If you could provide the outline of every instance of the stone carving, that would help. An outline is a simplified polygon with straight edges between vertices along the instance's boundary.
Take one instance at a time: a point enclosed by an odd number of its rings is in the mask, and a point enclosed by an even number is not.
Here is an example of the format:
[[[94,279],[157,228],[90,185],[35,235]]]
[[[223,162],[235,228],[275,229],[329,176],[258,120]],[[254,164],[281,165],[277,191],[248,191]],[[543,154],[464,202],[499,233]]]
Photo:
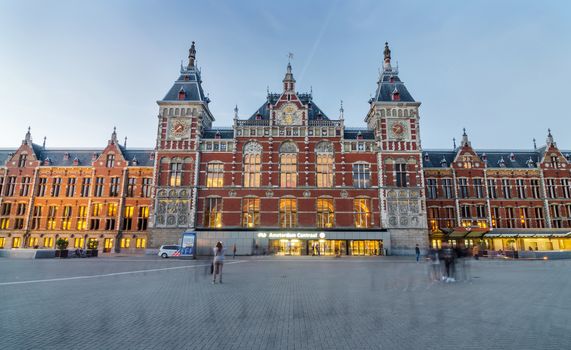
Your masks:
[[[244,147],[244,154],[257,154],[262,153],[262,147],[259,143],[255,142],[251,141],[253,142],[248,142]]]
[[[164,214],[166,211],[166,205],[164,201],[160,201],[162,202],[159,202],[157,210],[157,213],[162,214]]]
[[[304,191],[303,194],[304,197],[309,197],[311,196],[311,192],[309,191]]]
[[[165,219],[164,215],[157,215],[157,220],[156,218],[157,224],[162,225],[164,225],[165,221]]]
[[[418,212],[418,204],[415,202],[411,202],[409,205],[409,211],[414,214],[417,214]]]
[[[415,216],[411,218],[411,226],[415,227],[419,226],[419,221],[418,217]]]
[[[266,196],[267,197],[273,197],[274,194],[273,191],[269,190],[268,191],[267,190],[265,194]]]
[[[399,205],[399,212],[401,215],[409,213],[408,212],[408,204],[407,206],[406,202],[400,202]]]
[[[179,195],[181,196],[179,197],[186,197],[188,194],[189,193],[185,190],[181,190]]]
[[[321,141],[323,142],[320,142],[316,145],[315,150],[316,153],[333,153],[333,146],[331,142],[325,141]]]
[[[187,215],[182,215],[178,216],[178,223],[179,227],[181,225],[186,225],[188,220],[186,219],[188,218]]]
[[[174,190],[170,190],[169,193],[169,197],[176,197],[176,191]]]
[[[400,225],[405,227],[408,226],[408,217],[404,216],[403,216],[401,217],[400,218]]]
[[[344,190],[342,190],[340,194],[341,196],[341,198],[347,198],[348,196],[348,192]]]
[[[396,214],[397,210],[397,206],[396,203],[389,203],[388,206],[388,210],[389,214],[394,214],[392,215]]]
[[[294,142],[290,142],[289,141],[281,144],[279,151],[281,153],[297,153],[298,151],[298,149]]]
[[[391,216],[390,218],[389,216],[389,225],[392,226],[397,226],[397,218],[395,216]]]
[[[170,226],[174,226],[176,221],[175,220],[175,216],[173,215],[169,215],[167,218],[167,225]]]
[[[165,197],[167,193],[166,190],[160,190],[158,194],[159,197]]]
[[[234,197],[236,196],[236,192],[232,190],[228,192],[228,194],[230,197]]]

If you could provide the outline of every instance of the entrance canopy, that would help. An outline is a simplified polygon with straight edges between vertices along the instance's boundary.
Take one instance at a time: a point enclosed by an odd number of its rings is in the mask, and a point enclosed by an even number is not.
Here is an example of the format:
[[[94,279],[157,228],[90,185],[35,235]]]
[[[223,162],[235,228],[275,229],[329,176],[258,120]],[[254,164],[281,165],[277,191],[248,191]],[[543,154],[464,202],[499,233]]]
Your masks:
[[[571,237],[571,229],[516,229],[498,228],[492,230],[488,233],[483,236],[486,238],[529,238],[533,237],[542,238],[560,238]]]

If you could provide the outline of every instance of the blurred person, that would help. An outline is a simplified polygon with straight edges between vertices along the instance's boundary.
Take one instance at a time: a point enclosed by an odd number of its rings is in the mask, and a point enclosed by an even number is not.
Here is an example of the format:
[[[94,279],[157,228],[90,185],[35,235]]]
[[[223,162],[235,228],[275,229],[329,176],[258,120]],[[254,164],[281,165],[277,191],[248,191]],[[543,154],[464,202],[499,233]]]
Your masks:
[[[222,284],[222,273],[224,261],[224,257],[226,250],[223,246],[221,241],[219,241],[213,249],[214,254],[213,265],[213,279],[212,284],[216,284],[216,276],[219,275],[219,283]]]
[[[420,249],[418,244],[416,244],[415,251],[416,258],[416,262],[419,263],[420,257]]]
[[[442,278],[446,282],[454,282],[455,280],[453,276],[454,276],[454,261],[455,253],[454,249],[452,249],[448,243],[443,243],[443,247],[442,252],[445,268],[445,270],[446,276]]]
[[[236,248],[236,244],[234,244],[233,247],[233,259],[235,259],[237,247]]]
[[[438,250],[433,248],[431,248],[429,252],[430,264],[430,279],[433,281],[440,281],[441,279],[441,269]]]

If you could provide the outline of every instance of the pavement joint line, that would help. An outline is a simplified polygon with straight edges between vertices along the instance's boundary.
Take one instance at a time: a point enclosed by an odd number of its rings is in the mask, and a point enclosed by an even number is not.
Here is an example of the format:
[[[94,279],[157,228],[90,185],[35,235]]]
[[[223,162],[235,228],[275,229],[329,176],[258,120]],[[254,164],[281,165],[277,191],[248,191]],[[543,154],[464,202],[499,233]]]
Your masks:
[[[105,274],[93,275],[82,276],[66,277],[59,278],[38,280],[20,281],[4,282],[0,283],[0,286],[5,286],[26,284],[41,283],[74,280],[88,279],[104,277],[121,276],[119,275],[137,274],[141,273],[162,271],[180,269],[202,267],[206,267],[211,265],[209,264],[202,264],[200,265],[191,265],[162,268],[143,270],[128,271]],[[229,262],[224,265],[233,264],[237,264],[242,262]]]

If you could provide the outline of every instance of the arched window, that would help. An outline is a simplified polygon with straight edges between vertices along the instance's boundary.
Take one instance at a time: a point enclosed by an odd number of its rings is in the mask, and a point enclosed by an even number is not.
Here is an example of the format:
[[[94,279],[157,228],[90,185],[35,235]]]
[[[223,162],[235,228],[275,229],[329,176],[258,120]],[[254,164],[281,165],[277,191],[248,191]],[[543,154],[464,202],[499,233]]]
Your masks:
[[[255,197],[247,197],[242,199],[242,226],[250,228],[260,226],[260,199]]]
[[[244,150],[244,187],[259,187],[261,178],[261,155],[262,149],[261,145],[255,142],[250,142],[245,145]]]
[[[297,200],[294,198],[281,198],[279,204],[280,217],[279,218],[280,223],[280,227],[285,228],[291,228],[297,226]]]
[[[371,216],[370,209],[368,203],[368,198],[354,198],[354,221],[355,227],[360,228],[368,228],[370,225],[370,220]]]
[[[207,164],[207,179],[206,183],[207,187],[223,187],[224,183],[223,174],[224,176],[224,167],[223,163],[216,162],[212,162]]]
[[[317,177],[316,179],[317,187],[333,187],[333,164],[334,160],[333,151],[333,145],[329,142],[324,141],[317,144],[315,149],[316,153],[316,173]]]
[[[334,218],[335,216],[333,199],[329,198],[318,198],[316,203],[317,221],[317,227],[322,228],[328,228],[333,227],[334,223]]]
[[[286,142],[281,145],[280,150],[280,187],[297,187],[297,146],[292,142]]]
[[[169,181],[169,185],[174,187],[177,186],[181,186],[182,178],[182,171],[183,163],[179,160],[175,159],[174,162],[170,163]]]

